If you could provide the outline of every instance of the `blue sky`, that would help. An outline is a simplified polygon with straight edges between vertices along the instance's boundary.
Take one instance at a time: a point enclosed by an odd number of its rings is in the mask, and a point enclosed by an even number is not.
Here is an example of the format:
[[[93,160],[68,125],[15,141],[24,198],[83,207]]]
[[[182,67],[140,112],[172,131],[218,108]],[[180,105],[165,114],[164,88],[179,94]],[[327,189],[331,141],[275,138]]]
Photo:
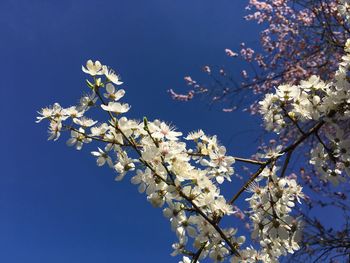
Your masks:
[[[110,169],[97,167],[94,158],[90,155],[91,145],[81,152],[66,147],[64,138],[57,143],[47,142],[46,124],[35,125],[36,110],[57,101],[66,106],[76,103],[85,88],[81,66],[88,59],[97,59],[117,70],[121,75],[127,92],[125,100],[133,106],[129,116],[140,118],[147,115],[149,119],[159,118],[174,123],[182,132],[202,128],[210,134],[217,134],[233,155],[248,156],[254,151],[254,130],[259,129],[257,119],[245,113],[224,113],[217,107],[211,108],[203,101],[198,100],[193,103],[173,102],[165,91],[170,88],[186,91],[183,77],[190,74],[196,78],[203,76],[199,68],[206,64],[228,64],[229,60],[224,53],[225,48],[237,49],[242,41],[255,45],[258,37],[258,27],[243,20],[245,0],[123,0],[46,1],[32,0],[1,0],[0,4],[1,62],[2,82],[0,86],[2,125],[0,133],[2,139],[0,187],[0,262],[10,263],[25,262],[71,263],[76,262],[178,262],[169,256],[172,243],[175,239],[168,222],[161,214],[161,209],[154,209],[127,179],[120,183],[114,182],[114,175]]]

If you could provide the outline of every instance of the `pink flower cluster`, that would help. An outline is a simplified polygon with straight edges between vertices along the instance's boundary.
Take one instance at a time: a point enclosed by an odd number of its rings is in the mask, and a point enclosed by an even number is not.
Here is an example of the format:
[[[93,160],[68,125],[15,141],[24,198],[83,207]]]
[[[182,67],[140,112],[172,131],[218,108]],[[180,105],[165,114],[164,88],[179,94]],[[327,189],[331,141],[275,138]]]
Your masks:
[[[227,69],[205,66],[203,71],[209,74],[213,83],[200,84],[196,81],[196,85],[190,84],[191,92],[185,96],[190,101],[197,94],[205,93],[209,99],[224,104],[237,104],[242,96],[236,96],[240,93],[253,92],[253,94],[263,94],[275,87],[284,83],[294,84],[313,75],[317,75],[326,80],[332,78],[341,58],[346,39],[350,37],[350,28],[346,20],[339,12],[339,7],[336,0],[324,1],[276,0],[250,0],[246,9],[249,13],[244,18],[248,21],[254,21],[262,27],[260,35],[260,46],[253,48],[241,43],[241,50],[237,51],[228,48],[224,51],[230,58],[243,60],[246,64],[240,71],[242,79],[238,81]],[[256,112],[254,102],[259,99],[257,95],[255,100],[245,102],[244,106],[248,108],[253,104],[251,108],[252,113]],[[183,96],[173,91],[171,93],[173,98],[183,100]],[[233,70],[237,71],[237,64]],[[228,108],[226,105],[222,108]]]

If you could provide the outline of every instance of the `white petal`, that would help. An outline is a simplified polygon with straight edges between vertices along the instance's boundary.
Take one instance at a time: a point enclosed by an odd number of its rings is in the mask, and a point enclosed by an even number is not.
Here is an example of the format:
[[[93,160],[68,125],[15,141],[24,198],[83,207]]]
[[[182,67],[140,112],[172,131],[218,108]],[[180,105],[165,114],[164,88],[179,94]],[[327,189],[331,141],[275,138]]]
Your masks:
[[[216,176],[216,181],[220,184],[222,184],[224,181],[224,177],[222,176]]]
[[[117,181],[121,181],[124,177],[126,173],[121,173],[121,174],[115,177],[116,182]]]
[[[99,166],[103,166],[105,164],[106,160],[104,157],[101,157],[97,158],[97,165]]]
[[[115,91],[115,86],[114,88],[113,84],[109,83],[106,85],[106,90],[109,94],[113,94]]]

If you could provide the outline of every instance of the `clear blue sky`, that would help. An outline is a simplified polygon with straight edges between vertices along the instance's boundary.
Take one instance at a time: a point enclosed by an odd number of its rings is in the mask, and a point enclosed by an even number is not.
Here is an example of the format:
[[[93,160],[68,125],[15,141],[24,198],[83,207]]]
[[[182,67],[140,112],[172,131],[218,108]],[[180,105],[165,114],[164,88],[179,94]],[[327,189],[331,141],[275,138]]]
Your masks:
[[[125,100],[132,105],[131,115],[138,118],[145,116],[171,121],[183,132],[201,128],[210,134],[217,134],[223,143],[229,146],[230,153],[248,157],[255,149],[251,142],[255,139],[246,131],[258,128],[257,120],[244,113],[222,113],[219,107],[211,109],[204,102],[182,103],[172,101],[165,91],[170,88],[185,90],[184,76],[189,74],[201,78],[200,67],[205,64],[224,64],[230,62],[223,52],[225,48],[238,48],[240,42],[245,41],[254,45],[259,34],[256,26],[243,20],[245,0],[107,0],[42,1],[36,0],[1,0],[0,5],[0,22],[1,86],[0,84],[2,126],[0,133],[2,139],[0,185],[0,263],[38,263],[153,262],[178,262],[169,256],[172,242],[176,239],[160,209],[154,209],[127,179],[120,183],[113,182],[114,174],[107,168],[98,168],[90,154],[91,146],[80,152],[65,146],[65,141],[61,140],[57,143],[47,142],[46,124],[34,124],[37,109],[57,101],[66,106],[76,103],[84,88],[84,75],[81,71],[81,66],[88,59],[98,59],[114,68],[121,74],[127,93]]]

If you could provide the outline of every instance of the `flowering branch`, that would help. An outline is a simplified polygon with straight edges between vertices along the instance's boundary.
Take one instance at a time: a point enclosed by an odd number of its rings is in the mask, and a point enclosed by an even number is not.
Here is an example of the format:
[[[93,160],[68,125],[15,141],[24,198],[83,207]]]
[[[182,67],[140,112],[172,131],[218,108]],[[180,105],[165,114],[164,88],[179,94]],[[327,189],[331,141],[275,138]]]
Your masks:
[[[155,207],[164,207],[163,213],[169,220],[178,240],[173,246],[173,255],[183,254],[182,263],[196,262],[209,256],[215,262],[228,259],[232,262],[276,262],[280,256],[299,250],[301,220],[292,216],[292,209],[304,196],[302,189],[293,177],[285,175],[293,151],[309,138],[314,136],[320,140],[319,130],[334,128],[326,136],[329,141],[327,148],[321,143],[311,150],[310,163],[321,169],[324,179],[337,183],[343,180],[343,171],[349,173],[350,161],[350,150],[342,145],[343,135],[340,131],[342,125],[350,117],[350,105],[348,99],[347,70],[350,66],[350,40],[345,49],[346,53],[332,82],[324,82],[313,76],[310,80],[301,82],[300,86],[282,85],[277,88],[275,94],[267,94],[260,104],[260,112],[263,116],[266,128],[277,133],[287,131],[290,126],[297,126],[301,135],[286,147],[280,145],[258,156],[265,161],[230,156],[226,154],[226,148],[219,144],[216,136],[208,136],[201,130],[190,133],[185,137],[173,127],[159,120],[150,121],[145,118],[141,121],[129,119],[124,115],[130,110],[129,104],[119,102],[126,92],[122,89],[115,88],[122,84],[117,74],[111,69],[97,61],[88,61],[83,71],[92,76],[92,80],[86,80],[92,94],[82,97],[79,105],[63,109],[58,103],[41,110],[37,121],[49,120],[49,139],[57,140],[65,129],[71,131],[71,137],[66,143],[80,151],[84,145],[94,141],[105,146],[91,152],[96,158],[98,167],[106,164],[118,174],[115,179],[120,182],[129,172],[136,170],[136,174],[131,178],[131,182],[138,185],[139,192],[146,193],[148,201]],[[237,229],[220,225],[221,219],[237,214],[237,209],[232,206],[245,190],[252,195],[247,198],[249,209],[247,213],[251,222],[252,240],[259,240],[260,248],[256,249],[251,246],[242,247],[247,237],[236,235]],[[228,201],[220,192],[220,186],[227,181],[232,181],[234,173],[233,164],[240,162],[258,166],[257,170]],[[108,120],[99,124],[94,120],[83,116],[90,110],[99,107],[108,114]],[[278,175],[279,164],[286,153],[280,175]],[[304,127],[310,127],[306,132],[301,128],[300,123],[305,123]],[[197,251],[192,253],[189,242]],[[71,125],[64,124],[68,120],[73,120]],[[337,163],[331,165],[333,155]]]

